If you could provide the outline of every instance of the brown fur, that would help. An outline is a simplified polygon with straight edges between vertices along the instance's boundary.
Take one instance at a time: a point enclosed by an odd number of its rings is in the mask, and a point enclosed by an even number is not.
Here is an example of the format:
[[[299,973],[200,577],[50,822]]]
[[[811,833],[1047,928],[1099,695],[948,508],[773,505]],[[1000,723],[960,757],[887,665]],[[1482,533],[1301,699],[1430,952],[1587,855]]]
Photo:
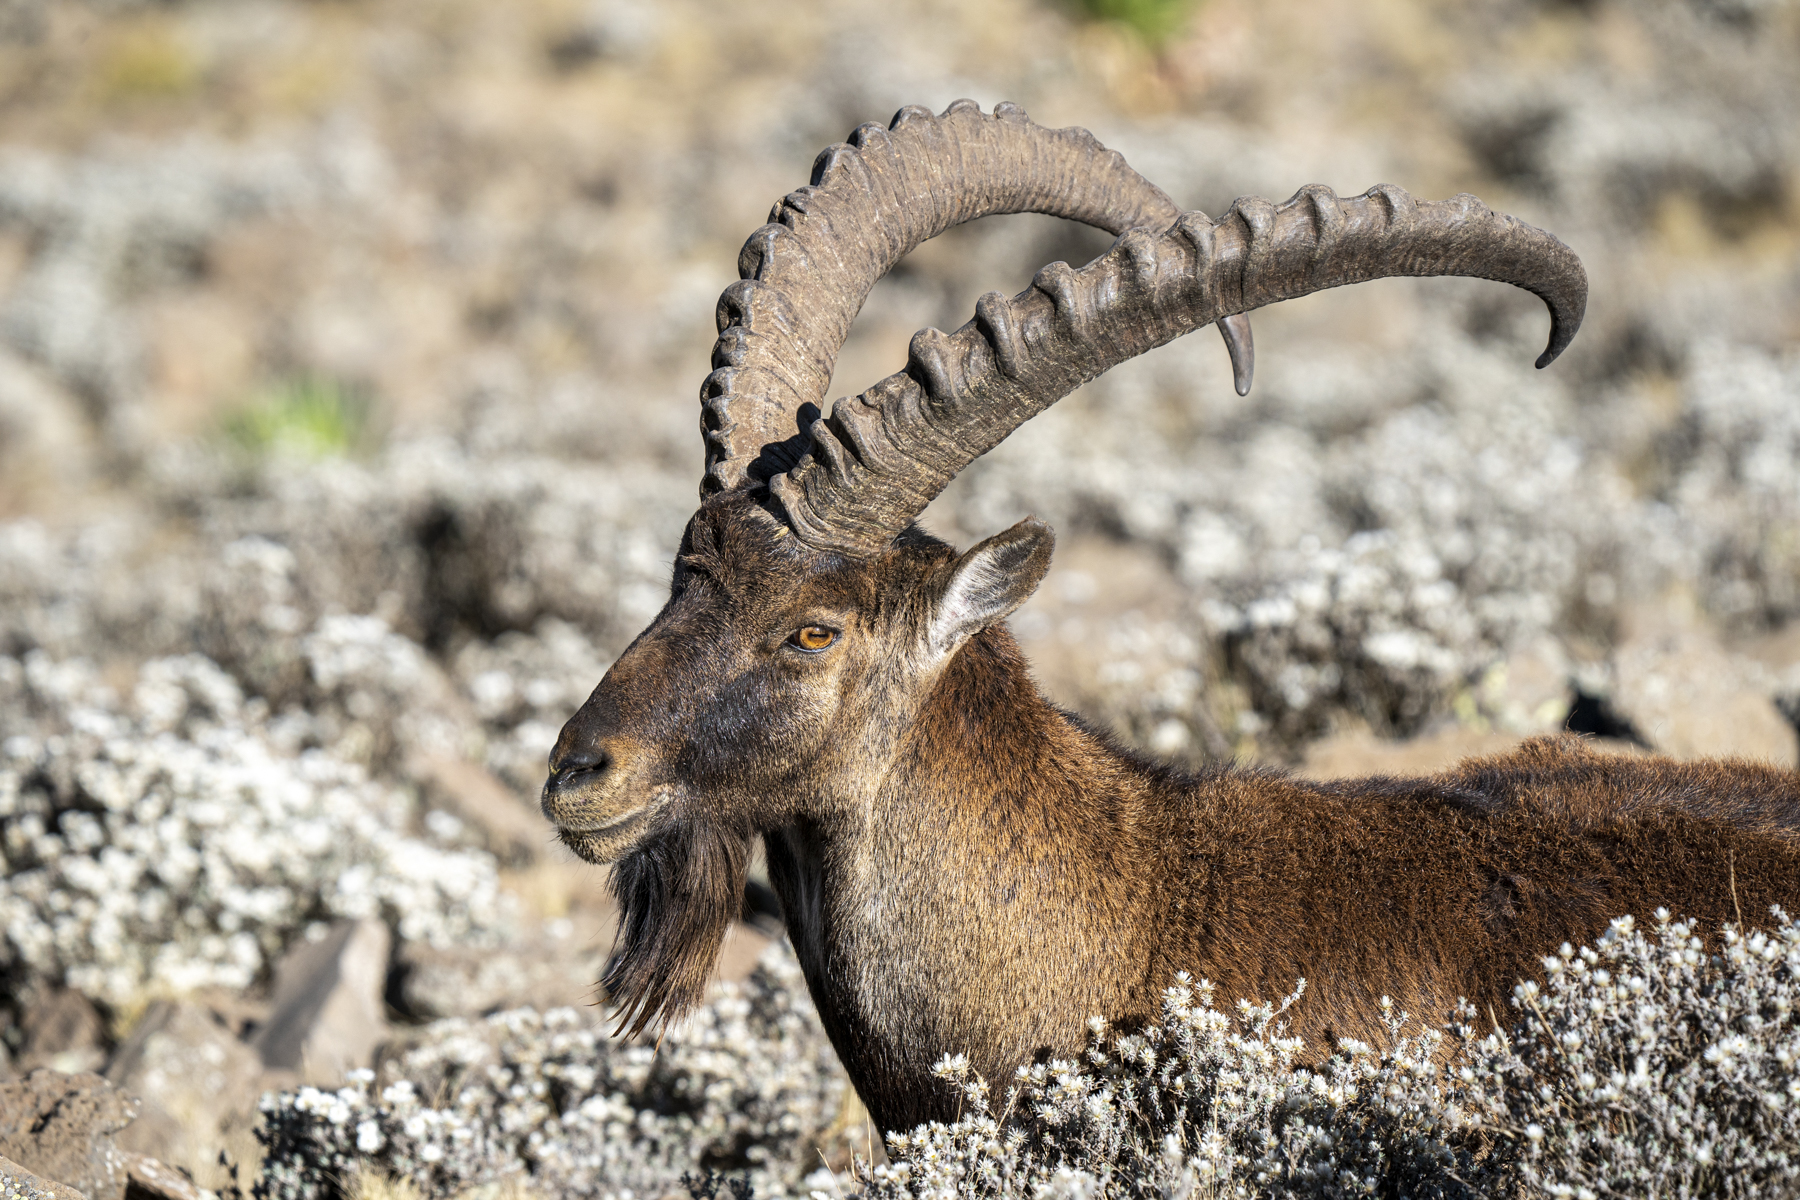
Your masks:
[[[951,1115],[955,1099],[928,1071],[942,1053],[962,1051],[997,1085],[1024,1061],[1078,1050],[1090,1014],[1125,1022],[1148,1020],[1178,970],[1213,980],[1223,998],[1280,999],[1303,977],[1308,991],[1289,1015],[1316,1052],[1345,1035],[1377,1040],[1381,997],[1431,1021],[1463,996],[1507,1019],[1510,988],[1562,942],[1591,942],[1613,917],[1665,907],[1710,925],[1800,901],[1800,776],[1763,765],[1602,757],[1575,738],[1545,738],[1430,778],[1313,784],[1268,771],[1221,768],[1190,776],[1141,761],[1043,700],[1001,619],[1037,582],[1048,559],[1048,530],[1028,523],[962,556],[916,532],[864,563],[797,549],[759,508],[742,496],[708,503],[691,525],[668,608],[620,660],[559,738],[544,807],[574,847],[597,861],[621,860],[616,884],[626,908],[621,957],[607,981],[634,1027],[693,1002],[741,886],[744,837],[761,832],[795,947],[828,1032],[877,1122],[889,1130]],[[781,641],[791,629],[818,622],[843,630],[829,654],[799,655]],[[944,611],[999,614],[940,654]]]

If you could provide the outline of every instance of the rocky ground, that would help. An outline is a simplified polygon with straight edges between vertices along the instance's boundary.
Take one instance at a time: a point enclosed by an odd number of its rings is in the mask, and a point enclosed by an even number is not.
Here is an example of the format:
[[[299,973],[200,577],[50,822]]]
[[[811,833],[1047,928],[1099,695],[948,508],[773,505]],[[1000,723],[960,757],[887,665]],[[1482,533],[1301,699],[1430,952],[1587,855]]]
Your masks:
[[[1320,774],[1422,770],[1562,726],[1673,754],[1739,753],[1795,763],[1800,631],[1800,10],[1789,0],[1204,2],[1164,39],[1053,0],[717,5],[696,0],[3,2],[0,9],[0,1040],[13,1089],[68,1087],[138,1111],[103,1137],[226,1188],[295,1197],[406,1179],[432,1192],[534,1185],[553,1195],[658,1194],[693,1169],[750,1170],[762,1195],[811,1190],[869,1139],[771,927],[740,928],[719,1002],[659,1056],[604,1040],[594,990],[611,928],[600,875],[554,850],[531,804],[553,734],[658,605],[701,464],[694,398],[739,243],[827,144],[907,103],[1017,100],[1044,124],[1084,124],[1185,205],[1220,214],[1235,196],[1394,182],[1428,198],[1467,190],[1566,239],[1594,284],[1583,334],[1549,372],[1531,370],[1546,324],[1535,299],[1471,280],[1387,281],[1257,314],[1257,386],[1239,399],[1217,337],[1189,338],[1096,381],[973,466],[925,517],[964,544],[1035,511],[1060,531],[1057,567],[1015,624],[1051,694],[1160,756],[1270,760]],[[895,369],[915,328],[960,326],[983,291],[1019,287],[1047,260],[1086,261],[1106,240],[1043,218],[985,220],[921,248],[874,292],[840,361],[839,394]],[[0,1132],[0,1155],[49,1173]]]

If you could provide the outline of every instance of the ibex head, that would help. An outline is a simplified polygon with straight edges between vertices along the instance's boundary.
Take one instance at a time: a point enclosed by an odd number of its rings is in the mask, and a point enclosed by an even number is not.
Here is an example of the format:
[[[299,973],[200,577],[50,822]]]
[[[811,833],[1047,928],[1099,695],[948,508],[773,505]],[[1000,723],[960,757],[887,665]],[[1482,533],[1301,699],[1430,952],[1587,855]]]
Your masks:
[[[571,849],[595,863],[618,862],[613,881],[622,903],[621,951],[606,981],[634,1029],[695,1003],[740,895],[751,837],[825,819],[875,789],[946,667],[973,641],[995,654],[1014,654],[1000,622],[1031,594],[1048,569],[1053,538],[1047,526],[1028,520],[959,555],[912,523],[957,472],[1049,405],[1116,364],[1210,323],[1225,332],[1241,392],[1250,381],[1249,309],[1334,286],[1392,275],[1470,275],[1510,282],[1544,298],[1554,323],[1543,367],[1573,338],[1585,305],[1585,274],[1563,243],[1465,196],[1421,205],[1393,186],[1343,201],[1321,186],[1304,188],[1285,204],[1241,198],[1220,221],[1185,212],[1081,129],[1045,130],[1005,103],[990,116],[963,100],[941,115],[904,108],[887,128],[869,123],[819,157],[811,185],[785,197],[739,255],[741,279],[721,296],[713,371],[701,389],[707,458],[701,505],[684,534],[667,607],[614,665],[556,742],[542,805]],[[949,335],[928,328],[915,336],[906,368],[820,416],[836,355],[871,286],[912,248],[956,223],[1024,210],[1077,219],[1119,235],[1111,250],[1080,270],[1054,262],[1019,296],[984,295],[971,322]]]
[[[917,530],[904,531],[879,553],[863,559],[807,546],[745,491],[721,493],[691,519],[678,554],[669,603],[613,667],[558,739],[542,804],[568,846],[590,862],[623,862],[614,878],[630,925],[608,986],[614,994],[655,1000],[636,1014],[645,1022],[667,1003],[671,1014],[698,997],[729,921],[737,915],[751,836],[857,804],[856,788],[880,780],[938,669],[970,638],[1001,621],[1029,597],[1048,569],[1054,538],[1048,526],[1029,519],[961,555]]]
[[[707,505],[691,520],[676,563],[670,602],[621,658],[559,737],[544,803],[568,844],[593,862],[614,862],[650,836],[662,820],[698,817],[755,832],[799,818],[823,762],[866,768],[886,738],[880,723],[904,719],[921,686],[970,636],[996,623],[1027,599],[1048,568],[1054,535],[1040,521],[1023,522],[959,557],[941,543],[913,530],[873,559],[854,559],[808,548],[748,496],[733,493]]]

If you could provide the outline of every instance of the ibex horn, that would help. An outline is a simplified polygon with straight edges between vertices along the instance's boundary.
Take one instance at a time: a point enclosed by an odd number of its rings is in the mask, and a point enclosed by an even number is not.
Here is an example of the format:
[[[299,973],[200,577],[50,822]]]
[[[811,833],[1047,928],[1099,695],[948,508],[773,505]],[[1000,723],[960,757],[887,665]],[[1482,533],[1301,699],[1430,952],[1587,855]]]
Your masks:
[[[974,319],[950,336],[929,328],[914,335],[907,367],[810,424],[811,448],[784,474],[769,478],[769,490],[798,539],[813,547],[859,557],[879,553],[966,466],[1032,416],[1117,364],[1209,323],[1219,322],[1231,346],[1231,318],[1269,303],[1380,277],[1458,275],[1500,280],[1528,290],[1546,301],[1552,322],[1548,344],[1536,365],[1546,367],[1572,340],[1585,310],[1587,279],[1578,257],[1556,237],[1496,212],[1466,193],[1441,202],[1419,203],[1398,187],[1383,185],[1348,201],[1315,184],[1278,206],[1259,198],[1240,198],[1217,224],[1198,212],[1184,214],[1161,236],[1138,229],[1124,233],[1110,251],[1080,271],[1058,262],[1041,269],[1029,288],[1010,300],[995,292],[978,300]],[[1241,391],[1248,382],[1249,354],[1233,354]]]
[[[822,406],[838,352],[871,287],[914,247],[959,223],[991,214],[1037,212],[1078,220],[1118,235],[1132,229],[1161,234],[1181,215],[1177,205],[1082,128],[1054,130],[1036,126],[1017,105],[998,104],[990,117],[972,101],[961,99],[937,117],[921,107],[902,108],[886,128],[870,122],[854,130],[848,142],[825,149],[815,163],[811,185],[787,195],[745,243],[739,257],[740,280],[722,293],[716,313],[720,332],[701,394],[707,458],[701,496],[766,479],[795,465],[809,445],[804,430]]]

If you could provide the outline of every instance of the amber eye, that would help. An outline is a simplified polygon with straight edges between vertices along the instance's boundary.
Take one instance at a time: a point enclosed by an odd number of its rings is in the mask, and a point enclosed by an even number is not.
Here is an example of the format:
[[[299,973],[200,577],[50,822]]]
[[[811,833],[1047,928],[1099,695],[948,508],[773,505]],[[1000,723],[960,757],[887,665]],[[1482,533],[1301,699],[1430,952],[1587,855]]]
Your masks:
[[[832,645],[838,635],[837,631],[821,626],[806,626],[794,632],[788,640],[789,644],[804,651],[816,653]]]

